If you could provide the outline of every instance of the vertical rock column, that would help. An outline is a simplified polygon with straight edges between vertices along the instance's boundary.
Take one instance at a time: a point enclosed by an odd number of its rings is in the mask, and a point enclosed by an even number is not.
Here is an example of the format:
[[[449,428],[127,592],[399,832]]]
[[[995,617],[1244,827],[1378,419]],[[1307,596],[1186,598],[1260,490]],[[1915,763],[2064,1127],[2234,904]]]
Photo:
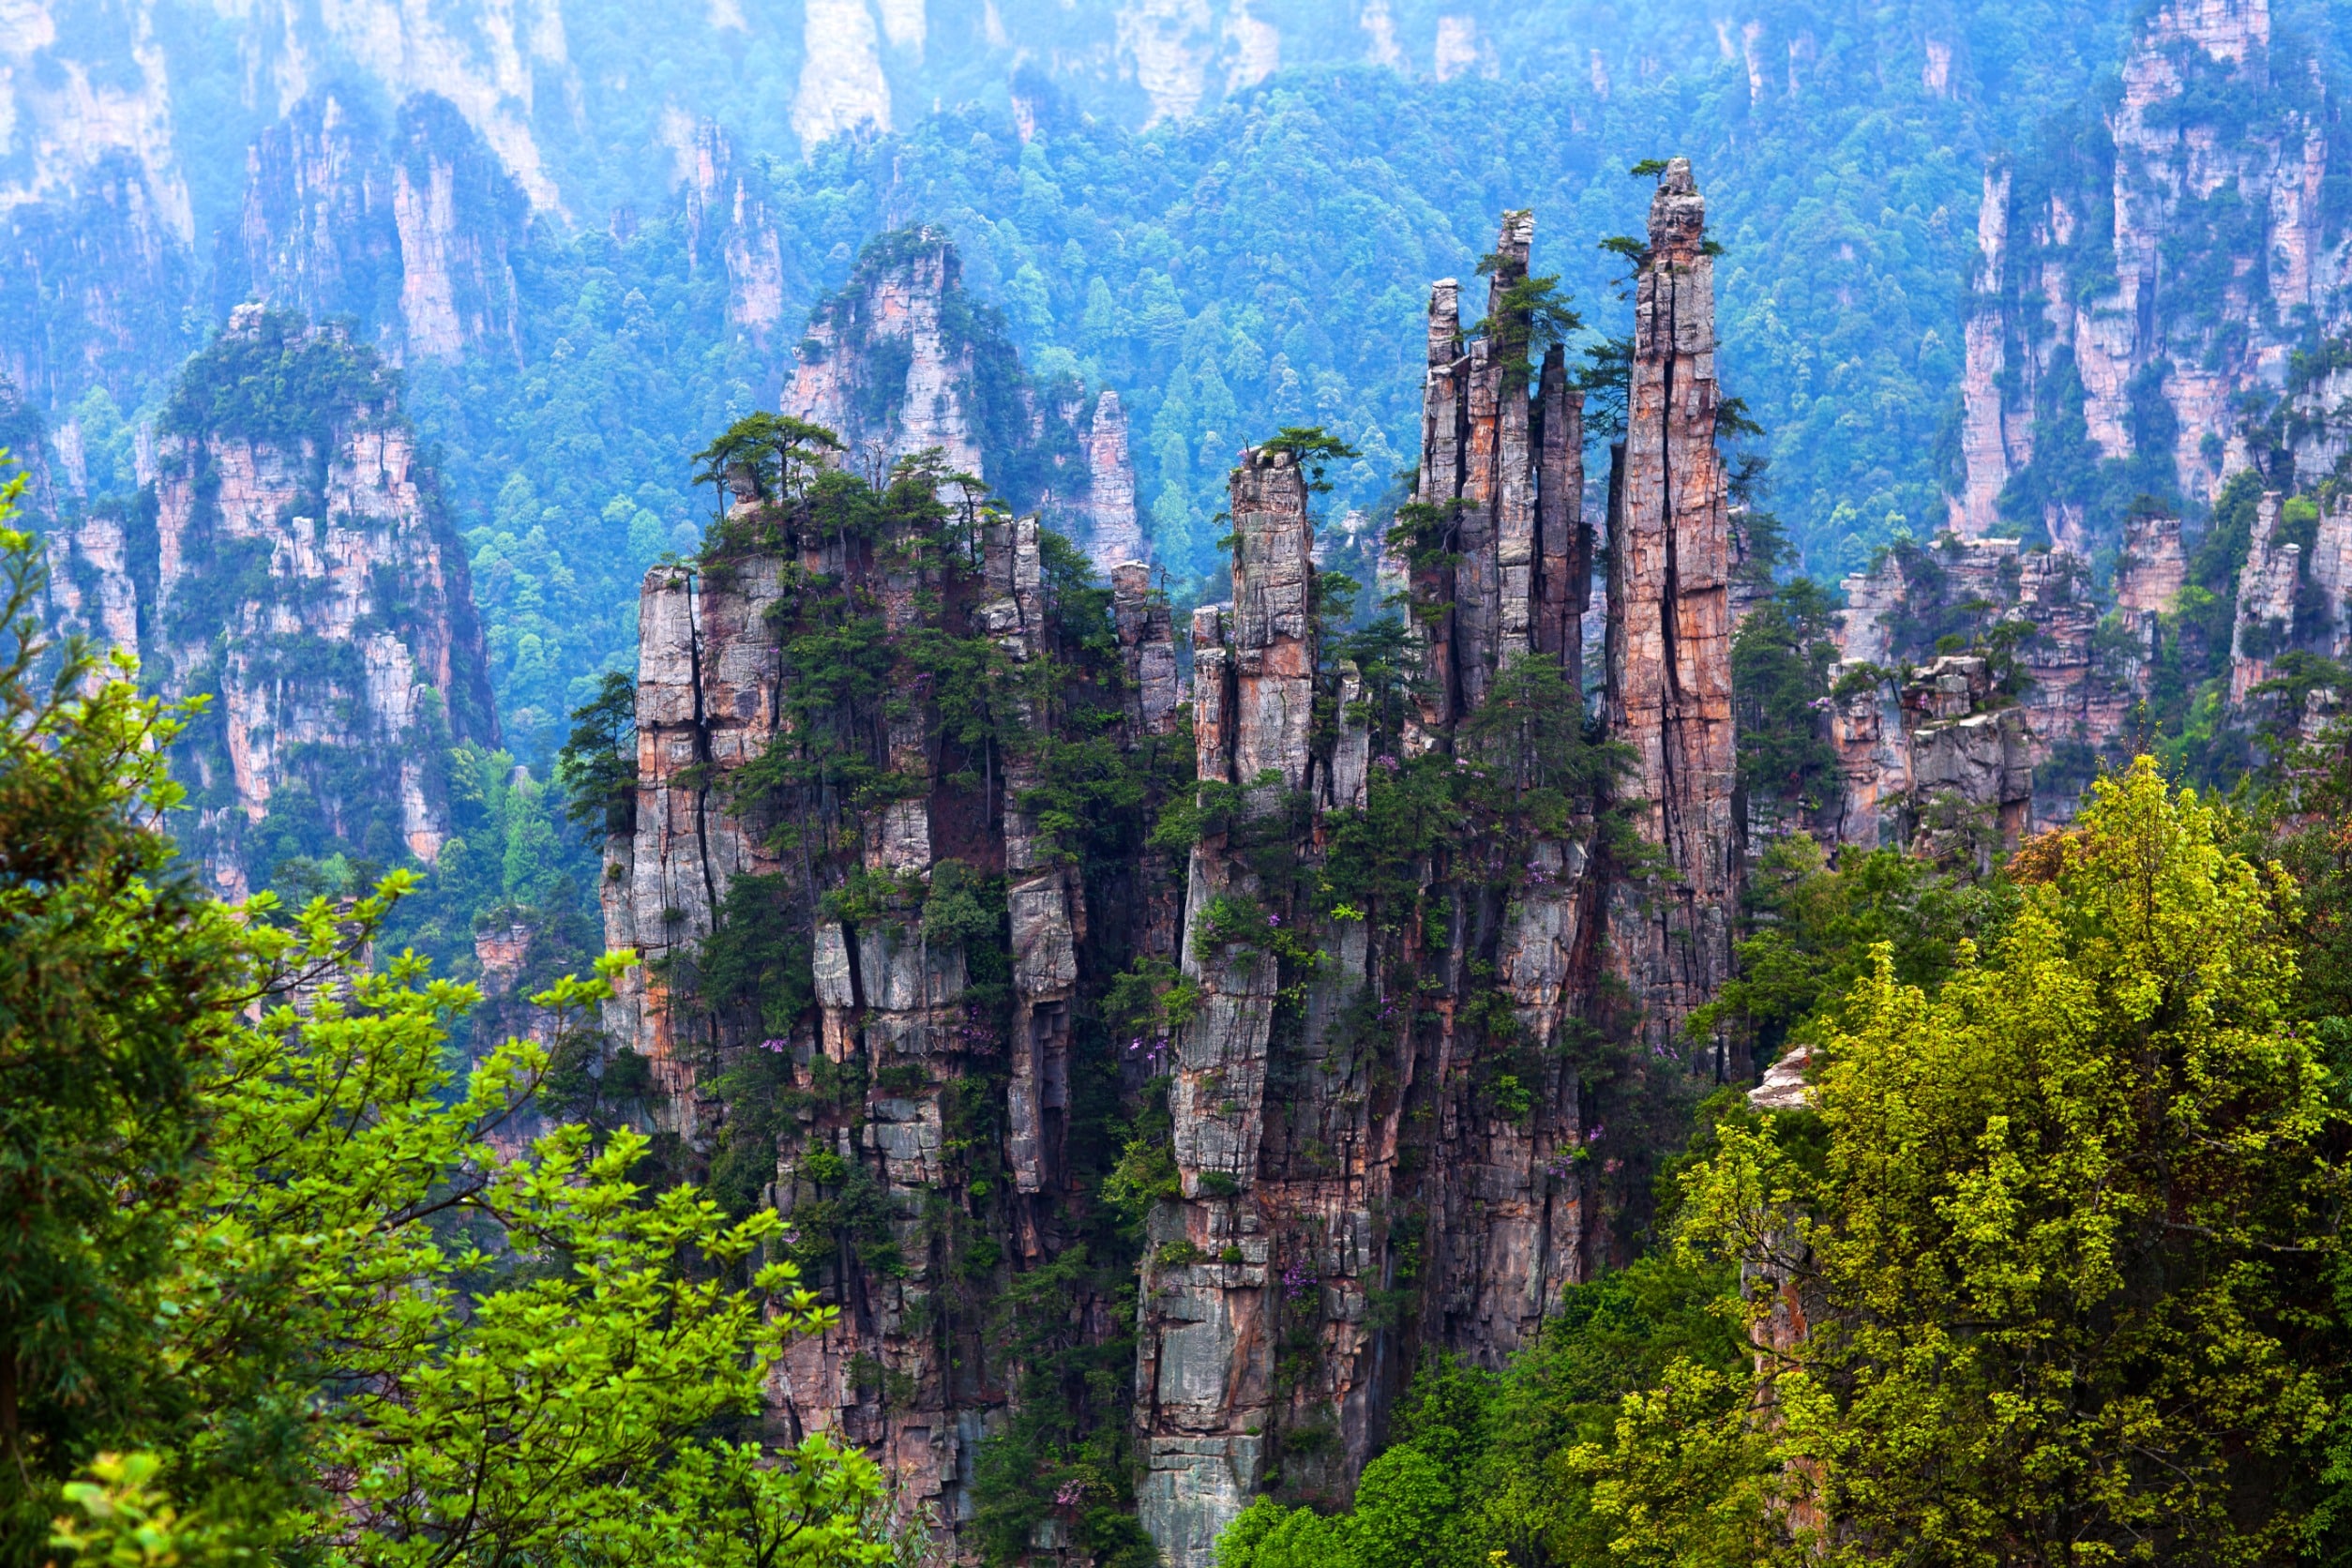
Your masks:
[[[1181,972],[1199,992],[1195,1016],[1178,1033],[1170,1106],[1182,1198],[1163,1203],[1149,1222],[1138,1329],[1138,1410],[1148,1469],[1138,1496],[1141,1520],[1173,1568],[1200,1568],[1212,1560],[1216,1532],[1239,1512],[1257,1486],[1272,1410],[1275,1295],[1258,1180],[1267,1057],[1279,969],[1273,951],[1249,941],[1217,943],[1205,918],[1220,898],[1254,896],[1256,879],[1221,836],[1208,837],[1192,850]],[[1229,617],[1211,610],[1196,614],[1196,734],[1200,779],[1259,788],[1245,797],[1244,812],[1274,810],[1283,795],[1308,788],[1314,647],[1310,613],[1312,572],[1304,480],[1290,454],[1249,451],[1232,478],[1231,513],[1237,536],[1234,605]]]
[[[1469,363],[1461,351],[1457,280],[1446,278],[1434,283],[1428,311],[1421,460],[1415,500],[1430,507],[1452,508],[1460,495],[1463,480],[1463,378]],[[1455,716],[1455,663],[1452,613],[1425,622],[1416,617],[1410,624],[1419,641],[1423,675],[1416,705],[1418,724],[1406,744],[1416,752],[1434,746]],[[1450,606],[1456,596],[1455,573],[1450,554],[1413,568],[1410,587],[1414,602]]]
[[[2245,566],[2241,567],[2232,643],[2230,701],[2233,706],[2243,705],[2254,686],[2270,677],[2273,653],[2284,649],[2293,628],[2295,596],[2300,574],[2300,545],[2278,540],[2283,510],[2283,492],[2268,491],[2260,498]]]
[[[1664,850],[1670,868],[1643,885],[1614,888],[1610,922],[1611,959],[1643,1012],[1645,1036],[1660,1050],[1671,1050],[1684,1018],[1727,976],[1739,857],[1732,803],[1735,760],[1730,696],[1727,580],[1729,536],[1725,475],[1714,440],[1718,400],[1711,258],[1704,252],[1704,205],[1686,159],[1675,158],[1661,180],[1650,216],[1650,251],[1636,280],[1636,328],[1627,422],[1610,527],[1608,716],[1612,736],[1633,747],[1636,766],[1623,790],[1638,802],[1635,819],[1643,838]]]
[[[1008,1091],[1009,1148],[1017,1189],[1027,1196],[1046,1192],[1059,1180],[1060,1140],[1067,1111],[1069,1003],[1077,983],[1076,942],[1079,934],[1072,880],[1039,833],[1023,798],[1042,782],[1034,746],[1048,717],[1026,699],[1019,699],[1019,719],[1030,743],[1009,748],[1004,761],[1003,813],[1016,1003],[1010,1048],[1012,1078]],[[1046,625],[1037,519],[1033,516],[990,524],[986,542],[986,572],[999,596],[980,611],[980,622],[1018,667],[1044,656]],[[1025,1253],[1040,1254],[1035,1211],[1027,1211],[1019,1241]]]
[[[1591,564],[1591,532],[1583,520],[1584,445],[1582,393],[1568,388],[1564,348],[1557,343],[1548,350],[1540,376],[1533,443],[1536,470],[1536,607],[1533,628],[1536,651],[1558,659],[1572,690],[1581,690],[1583,661],[1583,618],[1589,607]]]
[[[703,1018],[672,997],[665,959],[692,961],[734,876],[771,869],[753,837],[714,799],[714,779],[760,754],[773,735],[780,696],[776,641],[765,613],[781,593],[777,563],[761,559],[714,580],[684,567],[656,567],[641,589],[639,668],[635,713],[639,750],[633,838],[609,842],[602,901],[607,946],[633,946],[646,962],[622,975],[604,1012],[607,1031],[650,1058],[672,1130],[691,1138],[701,1129],[696,1090],[698,1048],[708,1041]]]
[[[1582,514],[1582,398],[1568,388],[1564,351],[1554,343],[1538,369],[1530,360],[1531,313],[1510,296],[1528,276],[1533,232],[1532,214],[1506,213],[1497,240],[1483,335],[1463,342],[1456,280],[1434,284],[1428,317],[1422,453],[1415,500],[1445,514],[1454,538],[1446,565],[1425,568],[1412,587],[1416,601],[1451,608],[1423,632],[1424,695],[1420,716],[1425,742],[1484,702],[1496,678],[1516,658],[1538,650],[1558,661],[1574,685],[1581,681],[1583,613],[1588,605],[1591,558]]]

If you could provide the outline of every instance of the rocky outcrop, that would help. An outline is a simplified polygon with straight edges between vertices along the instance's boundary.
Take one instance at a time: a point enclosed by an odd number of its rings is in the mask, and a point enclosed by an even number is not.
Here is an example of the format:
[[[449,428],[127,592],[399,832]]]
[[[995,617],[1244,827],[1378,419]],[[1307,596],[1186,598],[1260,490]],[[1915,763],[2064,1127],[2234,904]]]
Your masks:
[[[2187,575],[2179,519],[2154,513],[2134,517],[2117,567],[2112,611],[2096,590],[2088,562],[2063,549],[2026,551],[2015,538],[1943,535],[1925,548],[1907,543],[1887,550],[1866,572],[1850,575],[1824,723],[1844,783],[1816,826],[1833,842],[1948,849],[1959,823],[1968,825],[1968,855],[1981,860],[1986,844],[2014,843],[2034,821],[2046,824],[2071,818],[2083,785],[2127,745],[2132,705],[2146,693],[2161,615],[2171,610]],[[1944,655],[1956,641],[1977,652]]]
[[[998,314],[965,293],[956,249],[942,232],[922,227],[884,235],[867,246],[844,287],[817,305],[796,350],[783,399],[783,411],[838,432],[847,446],[842,460],[855,471],[878,479],[899,459],[936,448],[951,470],[977,476],[1017,511],[1033,511],[1086,550],[1099,570],[1145,557],[1124,413],[1115,394],[1105,390],[1090,401],[1074,382],[1039,383],[1023,372]]]
[[[1150,549],[1141,528],[1130,447],[1128,420],[1116,391],[1106,388],[1096,400],[1085,439],[1088,474],[1082,507],[1087,517],[1081,536],[1096,570],[1108,575],[1123,563],[1148,561]]]
[[[1440,726],[1477,706],[1508,663],[1535,651],[1554,659],[1578,688],[1583,670],[1582,620],[1590,599],[1592,534],[1583,519],[1582,393],[1568,389],[1563,349],[1551,345],[1538,372],[1531,362],[1532,344],[1508,320],[1504,298],[1526,279],[1535,224],[1531,212],[1508,214],[1497,241],[1485,314],[1504,328],[1465,341],[1456,283],[1450,279],[1434,285],[1428,317],[1422,455],[1413,498],[1455,546],[1444,558],[1424,565],[1417,595],[1446,609],[1425,633],[1430,694],[1424,700],[1424,721]]]
[[[485,349],[520,360],[520,322],[511,255],[521,244],[531,204],[489,147],[449,101],[428,93],[403,102],[388,133],[369,109],[333,87],[309,95],[258,138],[248,153],[246,187],[236,223],[219,234],[213,279],[217,308],[224,313],[242,301],[258,301],[321,319],[349,314],[379,333],[381,345],[397,358],[447,360]]]
[[[782,324],[785,312],[785,282],[780,237],[759,183],[739,166],[735,144],[715,123],[705,122],[696,128],[686,190],[686,223],[689,271],[722,267],[728,282],[726,318],[730,325],[764,346]]]
[[[1580,407],[1559,352],[1533,353],[1525,215],[1506,219],[1483,330],[1465,334],[1451,281],[1433,291],[1425,461],[1408,528],[1419,667],[1410,676],[1340,660],[1319,620],[1313,495],[1298,452],[1277,443],[1245,453],[1230,479],[1232,600],[1194,612],[1187,710],[1170,614],[1140,562],[1113,566],[1108,599],[1059,599],[1038,517],[970,509],[935,466],[905,472],[864,533],[829,528],[797,497],[739,502],[701,563],[649,575],[641,599],[635,823],[607,850],[606,940],[646,956],[607,1012],[612,1035],[651,1058],[681,1142],[760,1181],[841,1322],[793,1350],[775,1388],[778,1424],[841,1430],[876,1451],[969,1552],[976,1441],[1016,1410],[1026,1334],[990,1337],[988,1314],[1040,1278],[1082,1282],[1087,1193],[1124,1192],[1144,1217],[1132,1352],[1136,1512],[1172,1565],[1204,1568],[1218,1530],[1258,1492],[1341,1500],[1382,1436],[1387,1407],[1425,1346],[1493,1365],[1534,1337],[1564,1282],[1590,1274],[1636,1182],[1606,1138],[1612,1096],[1642,1093],[1640,1067],[1589,1083],[1568,1043],[1649,1058],[1608,971],[1651,985],[1652,929],[1726,933],[1712,901],[1728,897],[1727,520],[1712,438],[1711,329],[1687,168],[1662,189],[1661,253],[1646,281],[1645,434],[1622,463],[1626,582],[1609,601],[1648,629],[1611,641],[1617,720],[1645,741],[1656,787],[1601,791],[1578,699],[1592,553],[1582,512]],[[803,354],[795,412],[989,460],[952,324],[944,254],[923,238],[867,268]],[[1664,848],[1673,871],[1619,907],[1604,812],[1621,811]],[[1068,1286],[1066,1334],[1101,1347],[1123,1335],[1111,1280]],[[1104,1159],[1083,1086],[1135,1118],[1115,1184],[1089,1184]],[[736,1086],[756,1071],[788,1086],[789,1119],[757,1122]],[[1636,1000],[1651,1031],[1693,1001],[1680,970]],[[873,384],[922,392],[881,425],[853,423]],[[1068,1520],[1040,1514],[1031,1539],[1057,1550]],[[1106,400],[1091,419],[1097,452],[1118,415]]]
[[[145,679],[168,698],[209,700],[174,757],[188,782],[193,821],[178,836],[214,890],[234,897],[264,883],[283,859],[344,852],[381,863],[434,859],[449,831],[444,758],[452,744],[496,739],[465,565],[415,439],[371,352],[256,306],[241,308],[219,339],[187,367],[164,416],[154,481],[132,508],[53,506],[47,517],[54,624],[136,653]]]
[[[173,362],[196,346],[186,314],[197,272],[171,211],[173,188],[128,151],[117,149],[100,156],[64,190],[18,205],[0,201],[0,378],[9,381],[36,404],[54,408],[94,384],[106,387],[127,407],[154,382],[157,365]]]
[[[2270,677],[2273,656],[2288,648],[2295,630],[2297,591],[2302,577],[2302,546],[2280,535],[2284,496],[2275,490],[2262,495],[2252,532],[2247,561],[2239,572],[2230,659],[2230,701],[2233,705],[2244,705],[2253,688]]]
[[[1951,523],[1966,535],[2030,525],[2080,553],[2115,541],[2072,461],[2039,432],[2074,407],[2099,457],[2150,459],[2192,501],[2206,502],[2254,456],[2232,411],[2242,394],[2280,392],[2310,322],[2329,330],[2342,319],[2346,251],[2323,230],[2320,196],[2329,167],[2329,108],[2319,72],[2295,51],[2273,48],[2269,0],[2167,0],[2139,20],[2105,123],[2113,156],[2085,157],[2073,134],[1987,173],[1979,222],[1980,258],[1969,302],[1962,430],[1964,475]],[[2344,436],[2320,401],[2330,396],[2324,374],[2304,379],[2305,421],[2294,456],[2315,477],[2341,456]],[[2035,467],[2036,449],[2059,451],[2057,468]],[[2166,451],[2141,453],[2147,440],[2169,441]],[[2150,423],[2143,411],[2160,404],[2168,417]]]
[[[1650,214],[1649,243],[1636,283],[1636,317],[1625,440],[1612,457],[1606,712],[1610,735],[1632,748],[1636,762],[1624,788],[1643,838],[1664,850],[1666,870],[1644,885],[1615,888],[1610,918],[1610,959],[1644,1009],[1649,1035],[1662,1048],[1680,1038],[1681,1021],[1728,976],[1741,850],[1736,835],[1728,608],[1730,535],[1724,466],[1714,445],[1718,385],[1711,259],[1704,246],[1704,205],[1686,159],[1674,159],[1662,178]]]

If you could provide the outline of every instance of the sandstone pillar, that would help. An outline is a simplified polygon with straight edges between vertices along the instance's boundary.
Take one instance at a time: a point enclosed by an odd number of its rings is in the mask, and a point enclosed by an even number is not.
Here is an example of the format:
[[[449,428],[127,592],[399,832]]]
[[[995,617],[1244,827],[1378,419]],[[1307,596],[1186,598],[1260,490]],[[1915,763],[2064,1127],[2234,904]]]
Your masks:
[[[1674,1048],[1683,1020],[1728,974],[1740,856],[1732,802],[1735,762],[1729,671],[1728,578],[1729,535],[1725,474],[1714,442],[1718,403],[1711,261],[1704,248],[1704,204],[1685,159],[1676,158],[1661,180],[1650,216],[1650,248],[1636,280],[1635,343],[1627,417],[1610,531],[1609,606],[1612,626],[1606,701],[1611,736],[1634,749],[1634,772],[1622,784],[1642,837],[1665,852],[1661,873],[1613,893],[1610,930],[1612,961],[1642,1010],[1644,1034],[1661,1051]]]

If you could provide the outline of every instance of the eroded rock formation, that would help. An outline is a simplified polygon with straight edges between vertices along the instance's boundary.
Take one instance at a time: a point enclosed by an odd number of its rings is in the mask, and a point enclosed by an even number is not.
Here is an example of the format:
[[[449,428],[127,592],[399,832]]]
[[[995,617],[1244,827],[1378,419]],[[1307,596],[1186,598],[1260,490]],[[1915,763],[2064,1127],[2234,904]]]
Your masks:
[[[796,497],[739,505],[699,566],[656,568],[641,597],[635,825],[608,847],[607,940],[645,955],[607,1016],[616,1041],[652,1059],[674,1132],[786,1212],[812,1281],[845,1308],[836,1331],[796,1348],[776,1388],[778,1425],[837,1428],[871,1446],[971,1551],[977,1440],[1014,1423],[1039,1350],[991,1315],[1015,1299],[1068,1345],[1123,1344],[1092,1212],[1116,1191],[1142,1220],[1131,1418],[1137,1513],[1171,1564],[1202,1568],[1219,1529],[1257,1493],[1344,1498],[1422,1346],[1495,1364],[1533,1337],[1564,1282],[1588,1275],[1638,1181],[1606,1125],[1657,1060],[1642,1042],[1673,1027],[1716,969],[1665,942],[1726,940],[1737,853],[1730,833],[1726,509],[1712,438],[1711,299],[1687,167],[1662,186],[1635,406],[1648,425],[1624,456],[1616,614],[1644,628],[1612,642],[1610,713],[1649,771],[1610,786],[1586,734],[1581,689],[1592,548],[1583,516],[1581,411],[1559,350],[1537,354],[1524,289],[1531,224],[1506,219],[1483,332],[1464,333],[1454,282],[1436,285],[1411,587],[1425,631],[1407,669],[1348,662],[1318,618],[1312,493],[1298,453],[1276,443],[1244,454],[1230,481],[1233,599],[1195,611],[1188,705],[1169,612],[1138,563],[1114,568],[1106,604],[1049,573],[1037,519],[969,508],[934,469],[908,472],[849,527],[837,478]],[[878,266],[802,362],[799,413],[849,415],[870,374],[927,388],[921,445],[987,452],[952,340],[929,315],[953,279],[927,240],[887,279]],[[1663,848],[1669,871],[1625,900],[1601,817],[1617,811]],[[1112,1183],[1099,1149],[1103,1093],[1143,1108]],[[1071,794],[1079,735],[1120,758],[1118,789]],[[784,1120],[758,1121],[742,1084],[755,1072],[789,1088]],[[847,639],[873,684],[857,689],[812,660]],[[775,979],[731,990],[758,932]],[[1592,1078],[1581,1052],[1629,1050],[1632,1067]],[[1045,1510],[1032,1541],[1065,1543],[1071,1516]],[[1098,404],[1091,424],[1097,460],[1116,410]]]
[[[2039,523],[2058,544],[2086,553],[2113,538],[2091,539],[2084,492],[2062,470],[2074,398],[2089,442],[2101,458],[2151,457],[2187,496],[2203,503],[2255,456],[2231,410],[2241,393],[2279,391],[2310,323],[2330,331],[2342,324],[2346,249],[2324,229],[2321,197],[2330,160],[2325,85],[2306,45],[2273,37],[2269,0],[2167,0],[2138,21],[2108,120],[2112,158],[2060,141],[1987,171],[1978,225],[1980,258],[1968,308],[1962,483],[1949,520],[1963,534]],[[2299,388],[2304,417],[2293,459],[2314,479],[2344,454],[2344,428],[2327,416],[2344,392],[2325,364]],[[2056,440],[2061,457],[2038,468],[2034,458]],[[2166,417],[2150,423],[2146,409],[2160,404]]]
[[[1644,882],[1612,889],[1611,960],[1643,1008],[1651,1039],[1662,1047],[1679,1036],[1681,1020],[1728,975],[1741,850],[1736,834],[1729,646],[1730,538],[1725,470],[1714,443],[1718,389],[1711,258],[1703,247],[1705,208],[1685,158],[1670,162],[1651,207],[1648,253],[1638,277],[1625,442],[1612,454],[1606,713],[1610,735],[1632,747],[1636,765],[1626,786],[1642,837],[1664,851],[1668,870]]]
[[[996,311],[966,294],[954,244],[938,230],[919,227],[882,236],[866,247],[848,283],[816,307],[794,356],[783,400],[784,412],[836,430],[846,442],[845,463],[877,479],[898,459],[936,447],[951,469],[975,475],[1018,510],[1035,510],[1053,527],[1080,545],[1102,571],[1145,556],[1124,412],[1113,391],[1087,398],[1075,382],[1039,383],[1023,372]]]
[[[240,302],[258,301],[321,319],[350,314],[376,330],[384,352],[406,360],[450,360],[483,350],[520,361],[520,313],[510,253],[521,247],[531,204],[485,142],[448,100],[425,93],[403,103],[389,128],[346,94],[329,86],[307,96],[257,139],[249,152],[245,192],[235,223],[219,234],[214,271],[215,306],[223,315]]]
[[[341,849],[384,863],[434,859],[448,833],[445,754],[457,742],[495,740],[481,642],[464,562],[415,441],[370,352],[250,305],[187,369],[164,418],[153,483],[130,507],[36,506],[49,538],[53,624],[137,654],[144,680],[170,699],[204,695],[209,703],[173,756],[188,780],[193,822],[178,834],[214,890],[234,897],[265,882],[279,860]],[[303,386],[313,398],[276,402],[272,387]]]

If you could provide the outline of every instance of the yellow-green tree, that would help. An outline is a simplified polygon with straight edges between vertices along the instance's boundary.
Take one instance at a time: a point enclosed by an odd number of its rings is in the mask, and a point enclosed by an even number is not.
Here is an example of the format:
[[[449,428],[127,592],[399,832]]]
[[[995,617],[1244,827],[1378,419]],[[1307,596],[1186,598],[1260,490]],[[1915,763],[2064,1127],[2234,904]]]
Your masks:
[[[1963,943],[1956,969],[1932,991],[1901,983],[1885,957],[1820,1032],[1813,1108],[1724,1130],[1718,1150],[1686,1177],[1681,1247],[1745,1265],[1759,1369],[1730,1399],[1692,1371],[1626,1404],[1614,1444],[1581,1456],[1624,1559],[1748,1561],[1784,1549],[1817,1560],[2075,1564],[2118,1560],[2254,1561],[2292,1555],[2312,1510],[2338,1378],[2316,1346],[2330,1321],[2344,1178],[2340,1127],[2308,1030],[2296,1024],[2292,882],[2224,848],[2214,809],[2142,762],[2101,786],[2077,830],[2035,841],[2012,867],[2024,887],[2019,912],[1983,953]],[[1741,1441],[1693,1440],[1709,1420],[1745,1429]]]

